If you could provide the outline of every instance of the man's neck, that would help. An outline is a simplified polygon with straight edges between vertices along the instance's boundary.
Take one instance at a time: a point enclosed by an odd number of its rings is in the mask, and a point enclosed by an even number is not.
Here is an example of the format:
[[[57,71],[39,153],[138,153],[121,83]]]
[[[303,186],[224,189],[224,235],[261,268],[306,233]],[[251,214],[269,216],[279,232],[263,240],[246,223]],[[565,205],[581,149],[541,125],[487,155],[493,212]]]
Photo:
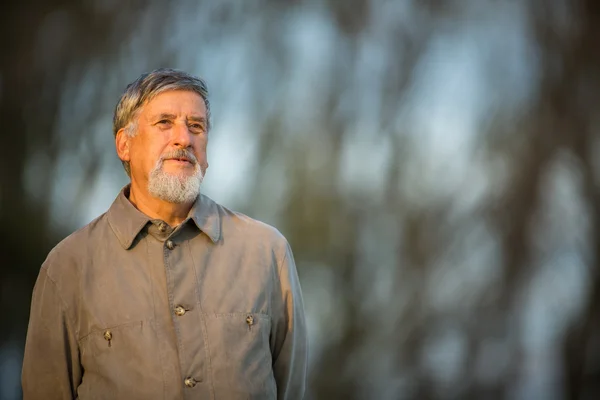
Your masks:
[[[170,203],[160,199],[150,196],[148,192],[134,183],[133,181],[130,187],[129,200],[137,209],[152,219],[159,219],[164,221],[168,224],[173,227],[178,225],[186,219],[194,203],[176,204]]]

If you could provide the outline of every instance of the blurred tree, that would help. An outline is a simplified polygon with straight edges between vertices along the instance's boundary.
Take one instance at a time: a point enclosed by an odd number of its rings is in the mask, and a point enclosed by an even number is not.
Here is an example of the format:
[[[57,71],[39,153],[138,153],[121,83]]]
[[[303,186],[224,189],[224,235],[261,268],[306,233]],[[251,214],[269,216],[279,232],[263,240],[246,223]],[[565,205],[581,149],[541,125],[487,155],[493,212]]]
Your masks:
[[[413,398],[525,398],[533,356],[527,340],[526,300],[559,250],[547,249],[562,232],[555,213],[549,227],[540,222],[552,195],[546,186],[560,157],[568,152],[575,174],[581,175],[579,196],[584,201],[590,234],[575,240],[590,280],[586,292],[571,294],[582,298],[582,305],[556,337],[559,368],[556,398],[593,398],[600,390],[600,202],[598,163],[594,157],[598,147],[596,105],[600,91],[600,8],[593,0],[505,3],[521,10],[536,51],[531,98],[516,111],[510,97],[500,97],[494,109],[477,124],[475,146],[454,154],[452,162],[469,164],[464,186],[442,192],[447,176],[428,178],[430,162],[420,130],[405,117],[415,105],[415,83],[428,65],[423,64],[431,48],[469,24],[482,26],[500,5],[492,1],[429,1],[387,2],[382,0],[318,1],[303,5],[266,0],[241,6],[186,3],[178,8],[166,3],[45,1],[32,0],[7,6],[1,32],[5,53],[0,63],[2,100],[0,114],[6,130],[0,137],[0,212],[3,262],[0,271],[0,311],[9,328],[0,331],[0,345],[24,340],[32,285],[49,249],[70,232],[51,222],[50,194],[57,179],[59,158],[81,149],[87,130],[100,113],[110,113],[102,91],[105,78],[126,68],[124,83],[139,74],[139,68],[171,61],[180,49],[169,44],[177,26],[197,20],[180,20],[195,10],[218,45],[227,38],[244,35],[247,54],[244,69],[252,101],[257,163],[251,193],[243,204],[250,215],[267,213],[275,201],[281,209],[279,225],[292,244],[307,292],[312,272],[322,269],[332,278],[330,311],[313,317],[326,337],[316,347],[309,385],[311,397],[324,399]],[[325,31],[332,37],[327,59],[313,61],[324,76],[293,74],[310,64],[299,65],[289,24],[293,15],[314,12],[323,23],[304,28]],[[84,204],[86,184],[96,178],[105,148],[84,145],[86,158],[74,194]],[[91,81],[91,94],[64,123],[64,99],[72,86]],[[495,97],[505,84],[503,72],[491,64],[489,97]],[[465,192],[475,191],[471,176],[482,176],[488,190],[466,207]],[[36,169],[39,198],[28,192],[26,170],[36,161],[44,167]],[[366,180],[359,173],[380,158],[387,162]],[[117,68],[134,46],[140,64]],[[272,177],[283,180],[283,195],[274,196]],[[141,41],[133,42],[136,28],[150,25]],[[489,271],[483,283],[475,280],[481,270]],[[482,54],[491,45],[478,37]],[[296,111],[289,98],[304,99]],[[443,357],[446,353],[459,354],[452,363]],[[229,68],[229,55],[216,60]],[[298,95],[308,84],[310,97]],[[326,45],[314,39],[309,46]],[[284,86],[296,78],[297,86]],[[510,26],[499,33],[507,37]]]

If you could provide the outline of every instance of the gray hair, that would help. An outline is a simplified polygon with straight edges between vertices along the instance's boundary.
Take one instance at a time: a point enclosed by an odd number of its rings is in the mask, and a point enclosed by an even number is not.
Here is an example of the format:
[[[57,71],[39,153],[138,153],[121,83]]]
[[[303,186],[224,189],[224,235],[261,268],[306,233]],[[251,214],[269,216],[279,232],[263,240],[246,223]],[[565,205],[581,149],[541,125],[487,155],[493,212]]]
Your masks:
[[[125,128],[129,136],[135,135],[137,128],[135,121],[137,114],[141,107],[162,92],[173,90],[185,90],[194,92],[201,96],[205,103],[207,118],[207,126],[210,130],[210,104],[208,98],[208,90],[205,81],[182,71],[166,68],[161,68],[148,73],[143,74],[133,82],[129,84],[120,99],[115,109],[113,121],[113,133],[116,137],[118,131]],[[122,162],[126,172],[130,177],[130,169],[129,162],[123,161]]]

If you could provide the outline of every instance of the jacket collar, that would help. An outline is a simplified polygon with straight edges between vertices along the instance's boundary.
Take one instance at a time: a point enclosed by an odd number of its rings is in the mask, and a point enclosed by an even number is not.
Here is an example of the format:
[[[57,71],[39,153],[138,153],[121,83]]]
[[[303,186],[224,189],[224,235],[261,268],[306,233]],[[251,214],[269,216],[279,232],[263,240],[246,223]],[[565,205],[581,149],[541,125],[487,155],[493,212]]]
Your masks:
[[[113,231],[124,249],[129,249],[137,236],[150,220],[152,219],[140,211],[128,200],[130,185],[126,185],[120,192],[107,212],[108,222]],[[191,218],[194,222],[195,226],[203,232],[215,243],[219,240],[221,235],[220,218],[217,204],[207,196],[201,194],[190,211],[188,218],[182,223],[186,223]]]

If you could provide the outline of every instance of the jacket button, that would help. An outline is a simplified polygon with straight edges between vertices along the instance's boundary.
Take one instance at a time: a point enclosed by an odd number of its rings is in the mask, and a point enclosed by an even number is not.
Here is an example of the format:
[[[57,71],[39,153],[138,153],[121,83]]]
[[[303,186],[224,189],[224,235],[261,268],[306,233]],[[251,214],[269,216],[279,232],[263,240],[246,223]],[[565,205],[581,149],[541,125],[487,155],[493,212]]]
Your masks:
[[[181,306],[176,306],[174,310],[175,310],[175,314],[178,316],[183,316],[186,312],[186,310]]]
[[[196,385],[196,381],[192,378],[189,377],[184,380],[185,387],[186,386],[192,388]]]
[[[167,228],[165,222],[160,222],[158,226],[159,231],[161,232],[165,232]]]
[[[254,324],[254,319],[252,315],[248,315],[246,319],[246,323],[250,326]]]
[[[174,242],[172,240],[168,240],[166,243],[166,247],[170,250],[173,250],[175,246]]]
[[[110,341],[112,340],[112,332],[110,330],[106,330],[103,335],[105,340]]]

